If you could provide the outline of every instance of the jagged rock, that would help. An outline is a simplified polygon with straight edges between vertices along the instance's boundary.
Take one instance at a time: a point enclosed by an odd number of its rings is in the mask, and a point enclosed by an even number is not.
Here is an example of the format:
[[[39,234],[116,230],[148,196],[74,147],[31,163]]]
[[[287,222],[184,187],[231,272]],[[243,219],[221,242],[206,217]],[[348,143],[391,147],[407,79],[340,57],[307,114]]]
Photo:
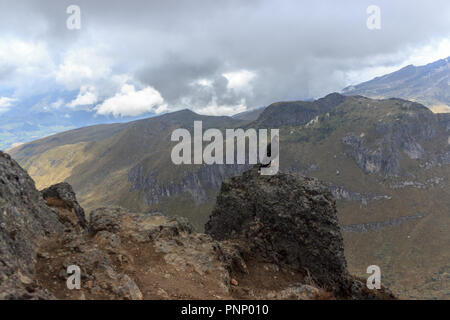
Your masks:
[[[40,299],[53,297],[49,292],[41,288],[34,283],[34,268],[36,261],[36,248],[41,239],[62,230],[63,226],[59,221],[57,215],[53,210],[46,206],[29,175],[8,155],[0,151],[0,299]]]
[[[254,167],[242,175],[225,181],[218,196],[216,205],[206,226],[206,233],[218,240],[236,239],[247,245],[251,254],[258,259],[278,264],[291,266],[310,274],[314,281],[332,290],[345,290],[348,286],[348,275],[344,253],[343,240],[340,231],[336,211],[335,202],[327,186],[315,179],[280,173],[272,176],[261,176]]]
[[[57,209],[59,213],[61,221],[65,224],[74,227],[80,225],[83,229],[87,229],[88,226],[86,221],[84,209],[80,206],[76,198],[76,196],[70,184],[64,182],[57,184],[53,185],[41,191],[42,196],[48,205]]]
[[[202,276],[206,276],[210,274],[215,274],[215,280],[218,288],[221,288],[223,294],[228,293],[232,270],[245,270],[245,264],[237,251],[232,244],[222,243],[212,240],[209,235],[193,232],[193,228],[185,218],[175,217],[168,217],[161,214],[147,214],[133,213],[123,208],[117,207],[109,208],[100,208],[93,211],[90,216],[90,226],[91,232],[96,233],[96,238],[101,233],[107,232],[109,239],[112,234],[118,235],[122,238],[130,238],[139,243],[152,243],[156,251],[162,254],[166,263],[172,265],[179,272],[186,272],[193,271]]]
[[[111,280],[117,282],[109,285],[111,291],[113,292],[121,298],[127,300],[142,300],[143,296],[142,293],[137,285],[128,275],[124,274],[119,274],[115,272],[112,268],[108,268],[107,273]]]
[[[118,208],[100,208],[95,210],[91,212],[90,217],[90,221],[89,223],[91,232],[95,233],[101,231],[107,231],[113,233],[117,232],[121,230],[123,216],[126,214],[126,211],[121,208],[117,207]]]
[[[111,233],[121,233],[130,237],[138,241],[142,242],[164,238],[171,238],[182,233],[192,233],[193,229],[186,218],[176,217],[167,217],[161,214],[151,214],[135,213],[120,207],[102,207],[91,212],[89,225],[92,233],[95,234],[100,231],[107,231]]]
[[[114,299],[137,300],[142,300],[143,296],[138,286],[128,275],[116,271],[113,267],[113,263],[110,257],[106,252],[88,245],[82,253],[76,253],[66,252],[66,256],[62,265],[61,275],[67,276],[65,272],[68,266],[73,265],[79,266],[81,269],[82,282],[86,288],[93,294],[104,297],[109,297]]]

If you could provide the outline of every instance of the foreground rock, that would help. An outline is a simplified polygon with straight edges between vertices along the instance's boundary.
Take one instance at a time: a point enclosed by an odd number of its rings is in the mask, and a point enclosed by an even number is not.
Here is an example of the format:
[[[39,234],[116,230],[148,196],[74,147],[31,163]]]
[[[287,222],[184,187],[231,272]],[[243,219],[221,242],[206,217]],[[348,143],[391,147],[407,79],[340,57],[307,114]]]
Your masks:
[[[272,263],[281,267],[288,267],[301,272],[305,280],[329,291],[338,297],[353,298],[368,298],[372,297],[364,292],[362,283],[349,275],[344,254],[344,245],[337,217],[335,201],[327,186],[316,179],[281,173],[271,176],[261,176],[256,167],[242,175],[231,178],[223,182],[216,204],[209,221],[206,225],[206,233],[218,240],[231,240],[242,244],[241,248],[245,248],[245,257],[259,261]]]
[[[363,284],[348,275],[343,256],[342,241],[337,224],[334,202],[326,188],[316,180],[300,179],[287,175],[262,177],[252,170],[223,184],[216,208],[207,227],[209,234],[196,233],[187,220],[156,213],[151,214],[135,213],[119,207],[107,207],[93,210],[87,220],[70,185],[62,183],[38,192],[29,176],[6,154],[0,152],[0,299],[7,299],[224,299],[286,299],[391,298],[385,293],[368,293]],[[81,273],[81,288],[70,290],[67,285],[70,280],[67,271],[69,266],[79,266]],[[346,288],[351,294],[342,293]]]
[[[289,174],[279,174],[272,176],[261,176],[256,169],[245,172],[242,176],[234,177],[224,182],[217,198],[217,202],[210,219],[206,226],[206,233],[219,240],[234,239],[250,244],[249,250],[255,258],[278,264],[288,265],[301,270],[310,275],[316,283],[334,291],[347,287],[348,274],[344,252],[343,239],[340,232],[334,199],[326,186],[317,180],[304,177],[299,177]]]
[[[231,298],[230,287],[233,264],[245,266],[238,253],[231,247],[213,240],[207,235],[193,232],[189,222],[180,218],[172,218],[159,214],[148,214],[134,213],[119,207],[110,207],[95,209],[90,215],[89,226],[90,234],[70,232],[57,239],[50,239],[40,249],[39,278],[58,298],[71,299],[178,299],[214,299],[220,297]],[[82,287],[83,297],[76,291],[70,291],[64,286],[67,278],[65,271],[70,264],[80,266],[83,278]]]
[[[83,229],[87,229],[88,225],[85,217],[85,213],[83,209],[79,204],[76,198],[76,196],[71,186],[67,183],[59,183],[41,191],[42,196],[47,204],[52,207],[57,208],[59,213],[60,219],[62,219],[67,226],[72,228],[79,227]]]

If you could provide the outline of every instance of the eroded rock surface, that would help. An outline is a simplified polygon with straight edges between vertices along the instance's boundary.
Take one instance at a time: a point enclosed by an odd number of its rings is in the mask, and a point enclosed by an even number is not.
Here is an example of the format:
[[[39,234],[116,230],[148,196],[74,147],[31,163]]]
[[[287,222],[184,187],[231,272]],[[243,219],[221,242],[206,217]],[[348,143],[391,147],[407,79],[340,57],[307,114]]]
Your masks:
[[[53,207],[57,207],[61,209],[59,212],[60,214],[60,218],[63,218],[65,223],[72,227],[79,226],[84,229],[87,229],[88,225],[85,217],[85,213],[83,208],[79,204],[76,198],[76,196],[70,184],[64,182],[52,186],[41,191],[42,196],[48,205]]]
[[[335,202],[327,186],[315,179],[286,174],[279,174],[272,176],[261,176],[256,169],[245,172],[242,176],[234,177],[224,182],[217,198],[217,202],[210,219],[206,226],[206,232],[217,240],[236,239],[245,242],[249,245],[249,250],[257,259],[290,266],[310,274],[317,283],[333,290],[339,290],[347,287],[348,275],[344,253],[343,241],[340,231],[336,211]]]
[[[37,285],[34,280],[35,276],[34,268],[36,263],[36,250],[41,240],[62,230],[63,226],[59,221],[56,212],[47,206],[36,189],[33,181],[25,171],[8,155],[0,151],[0,299],[48,299],[53,297],[51,293]]]

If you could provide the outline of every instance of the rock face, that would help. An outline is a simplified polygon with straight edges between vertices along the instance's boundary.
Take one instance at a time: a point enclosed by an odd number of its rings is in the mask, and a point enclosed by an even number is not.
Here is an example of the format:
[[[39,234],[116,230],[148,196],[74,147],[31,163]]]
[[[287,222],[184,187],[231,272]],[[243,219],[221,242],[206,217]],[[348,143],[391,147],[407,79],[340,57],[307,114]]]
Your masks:
[[[46,202],[48,204],[53,207],[58,207],[62,209],[60,212],[63,211],[66,213],[65,220],[66,223],[73,227],[76,226],[81,226],[83,229],[87,229],[88,225],[85,217],[85,213],[83,208],[79,204],[76,198],[76,196],[71,186],[67,183],[63,182],[52,186],[41,191],[42,196]],[[60,217],[62,216],[60,213]]]
[[[160,202],[164,197],[177,196],[181,196],[186,193],[190,195],[196,204],[203,203],[211,199],[208,196],[208,191],[213,190],[218,190],[221,184],[224,179],[243,172],[247,166],[237,165],[228,165],[226,166],[213,164],[215,165],[205,165],[195,172],[189,172],[178,182],[171,181],[165,184],[160,182],[156,179],[157,173],[154,171],[146,175],[142,166],[138,165],[129,170],[128,177],[128,181],[131,185],[131,191],[139,191],[143,194],[145,201],[148,205]]]
[[[240,240],[248,244],[250,253],[260,259],[278,264],[287,265],[303,271],[311,276],[315,282],[335,291],[345,290],[348,285],[348,275],[344,253],[343,239],[340,232],[336,211],[335,202],[327,186],[315,179],[300,177],[289,174],[279,174],[272,176],[261,176],[255,168],[240,176],[234,177],[224,182],[217,198],[217,202],[209,221],[206,225],[206,233],[218,240],[235,239]]]
[[[43,238],[54,234],[63,229],[63,225],[60,223],[56,212],[47,206],[36,189],[33,181],[21,167],[5,153],[0,152],[0,299],[29,299],[52,298],[52,294],[38,286],[34,280],[34,267],[36,263],[36,249],[39,243]]]
[[[392,122],[381,122],[376,124],[374,129],[375,133],[371,147],[367,146],[363,138],[358,136],[353,133],[349,133],[342,138],[342,143],[348,147],[346,153],[353,158],[357,165],[367,174],[379,174],[385,176],[407,176],[411,174],[400,165],[403,152],[410,160],[420,160],[427,163],[429,167],[446,165],[450,163],[450,158],[448,148],[440,149],[433,152],[425,151],[424,147],[422,147],[448,130],[447,117],[445,115],[439,116],[431,113],[422,105],[398,99],[389,99],[399,105],[405,110],[410,110],[410,112],[397,117],[396,121]]]

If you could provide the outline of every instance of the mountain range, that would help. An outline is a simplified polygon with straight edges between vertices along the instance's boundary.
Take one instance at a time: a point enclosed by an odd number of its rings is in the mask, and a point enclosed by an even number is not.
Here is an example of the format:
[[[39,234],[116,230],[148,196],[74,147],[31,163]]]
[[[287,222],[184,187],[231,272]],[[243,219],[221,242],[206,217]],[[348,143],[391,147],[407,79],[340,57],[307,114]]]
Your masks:
[[[92,125],[122,122],[128,122],[155,116],[151,113],[144,114],[138,117],[122,117],[118,118],[98,114],[88,108],[78,108],[67,107],[64,102],[73,100],[76,96],[76,92],[67,92],[60,89],[56,89],[50,96],[36,95],[19,102],[12,107],[0,114],[0,149],[5,150],[23,143],[68,130]],[[418,102],[426,106],[435,112],[450,112],[450,92],[449,88],[450,64],[450,57],[422,66],[417,66],[410,65],[397,71],[360,84],[347,87],[341,93],[345,95],[361,95],[373,98],[387,98],[396,97]],[[267,106],[246,111],[232,116],[236,120],[255,121]]]
[[[185,110],[127,123],[99,125],[69,131],[31,142],[10,150],[11,155],[27,170],[40,189],[65,180],[72,185],[83,207],[89,211],[100,206],[118,205],[137,212],[162,212],[168,215],[178,215],[188,218],[197,230],[202,230],[211,212],[222,181],[248,169],[249,165],[173,165],[170,158],[171,150],[175,144],[170,138],[174,129],[183,128],[193,131],[194,120],[202,120],[204,129],[215,128],[222,130],[236,128],[280,128],[280,168],[284,172],[315,177],[325,182],[338,202],[338,216],[344,238],[346,256],[350,272],[358,276],[365,276],[368,265],[379,265],[382,271],[383,282],[402,297],[415,298],[449,298],[450,252],[448,252],[450,195],[448,182],[450,177],[450,114],[435,114],[419,103],[396,98],[374,100],[360,96],[348,96],[335,93],[314,101],[292,101],[275,103],[262,110],[254,121],[225,117],[204,116]]]

